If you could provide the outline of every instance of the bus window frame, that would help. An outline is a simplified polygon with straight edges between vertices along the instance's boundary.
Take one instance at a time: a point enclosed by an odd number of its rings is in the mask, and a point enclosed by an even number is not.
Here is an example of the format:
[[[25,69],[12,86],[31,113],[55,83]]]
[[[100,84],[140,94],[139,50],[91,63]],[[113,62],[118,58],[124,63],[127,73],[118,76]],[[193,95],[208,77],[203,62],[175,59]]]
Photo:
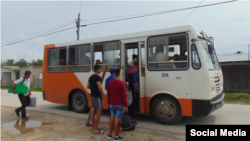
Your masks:
[[[52,48],[48,49],[47,56],[47,66],[46,64],[47,68],[47,73],[64,73],[68,71],[67,67],[68,69],[67,65],[68,65],[67,61],[68,63],[68,55],[67,57],[68,51],[68,46],[63,46],[65,47],[60,47]],[[66,61],[65,59],[66,65],[65,63],[66,70],[65,71],[61,71],[55,72],[48,71],[49,66],[48,65],[50,60],[49,59],[50,55],[49,51],[50,52],[49,50],[54,50],[52,49],[56,50],[54,49],[66,49]]]
[[[170,34],[166,34],[153,36],[149,36],[147,39],[147,44],[146,49],[147,51],[146,55],[147,65],[147,70],[150,71],[185,71],[189,70],[190,66],[190,54],[189,47],[190,49],[189,44],[189,34],[185,32],[181,32],[181,33]],[[187,52],[188,53],[187,58],[187,68],[177,69],[161,69],[153,70],[149,68],[149,55],[148,57],[149,51],[148,53],[149,49],[149,44],[150,46],[149,40],[150,38],[155,37],[170,36],[177,36],[179,35],[184,35],[186,36],[186,40]]]
[[[120,64],[119,64],[121,67],[122,58],[121,60],[122,56],[122,42],[119,40],[112,40],[114,41],[101,42],[97,42],[92,44],[93,48],[92,46],[92,61],[93,59],[94,60],[95,46],[96,44],[100,44],[114,42],[119,42],[120,44]],[[95,66],[94,62],[93,60],[91,65],[92,65],[92,70],[94,73],[94,66]],[[108,70],[105,72],[109,72],[109,68]],[[99,65],[102,66],[104,65]],[[102,71],[103,73],[103,70]]]
[[[70,62],[68,64],[67,68],[68,72],[72,73],[77,72],[91,72],[91,67],[92,59],[91,61],[92,55],[92,50],[91,52],[92,45],[90,44],[82,44],[78,45],[74,45],[68,46],[68,54],[67,52],[68,56],[67,54],[68,60],[69,61],[70,61],[70,47],[71,48],[84,45],[90,45],[90,63],[89,67],[90,65],[90,70],[88,71],[69,71],[70,63]]]
[[[191,56],[192,68],[195,70],[199,70],[202,66],[202,65],[199,55],[196,44],[192,43],[191,46]],[[196,46],[195,47],[198,58],[200,66],[198,67],[200,68],[194,68],[193,66],[193,62],[192,49],[192,45]]]

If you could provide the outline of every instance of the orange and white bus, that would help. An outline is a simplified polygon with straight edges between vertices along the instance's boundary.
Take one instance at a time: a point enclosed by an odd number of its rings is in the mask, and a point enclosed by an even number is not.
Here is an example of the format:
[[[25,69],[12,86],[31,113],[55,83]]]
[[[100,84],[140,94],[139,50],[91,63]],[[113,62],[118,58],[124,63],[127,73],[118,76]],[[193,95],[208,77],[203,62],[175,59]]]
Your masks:
[[[67,105],[76,112],[88,112],[91,105],[90,94],[90,90],[86,89],[87,85],[88,79],[93,73],[93,66],[97,63],[103,66],[115,66],[119,65],[123,66],[130,67],[133,54],[138,56],[138,67],[139,74],[138,78],[139,88],[139,94],[135,101],[136,107],[135,111],[139,113],[148,115],[152,114],[157,121],[164,124],[175,124],[179,122],[183,116],[190,116],[201,117],[209,115],[212,112],[223,106],[225,96],[223,92],[223,77],[221,68],[218,62],[214,47],[214,42],[212,37],[208,37],[204,31],[190,26],[177,27],[133,33],[97,38],[54,44],[45,45],[44,50],[43,79],[43,96],[44,100]],[[104,96],[103,105],[103,109],[108,109],[107,98],[107,92],[105,89],[105,83],[103,83]],[[127,76],[127,69],[121,69],[121,80],[125,81]],[[104,81],[110,75],[107,71]]]

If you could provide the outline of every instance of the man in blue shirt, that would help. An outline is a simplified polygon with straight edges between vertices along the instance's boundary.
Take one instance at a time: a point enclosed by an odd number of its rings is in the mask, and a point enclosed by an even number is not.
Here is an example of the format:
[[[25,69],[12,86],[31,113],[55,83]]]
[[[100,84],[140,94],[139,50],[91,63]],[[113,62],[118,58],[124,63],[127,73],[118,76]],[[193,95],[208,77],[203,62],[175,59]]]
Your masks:
[[[111,74],[106,80],[105,84],[105,88],[107,91],[108,84],[110,81],[114,79],[114,75],[113,71],[117,68],[115,67],[111,67],[109,70]]]

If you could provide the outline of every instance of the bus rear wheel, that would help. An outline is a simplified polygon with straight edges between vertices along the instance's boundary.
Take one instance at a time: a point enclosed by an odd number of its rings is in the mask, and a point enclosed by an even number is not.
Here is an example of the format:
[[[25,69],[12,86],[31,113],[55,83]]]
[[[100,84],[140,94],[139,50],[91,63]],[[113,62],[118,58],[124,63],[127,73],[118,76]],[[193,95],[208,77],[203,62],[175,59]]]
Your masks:
[[[159,123],[168,124],[175,124],[179,123],[179,122],[182,118],[181,109],[179,104],[174,98],[167,96],[159,96],[153,101],[152,105],[151,112],[155,120],[159,122]]]
[[[72,106],[75,112],[80,113],[85,113],[89,111],[89,109],[87,103],[87,98],[85,94],[80,91],[76,91],[73,95],[71,100]]]

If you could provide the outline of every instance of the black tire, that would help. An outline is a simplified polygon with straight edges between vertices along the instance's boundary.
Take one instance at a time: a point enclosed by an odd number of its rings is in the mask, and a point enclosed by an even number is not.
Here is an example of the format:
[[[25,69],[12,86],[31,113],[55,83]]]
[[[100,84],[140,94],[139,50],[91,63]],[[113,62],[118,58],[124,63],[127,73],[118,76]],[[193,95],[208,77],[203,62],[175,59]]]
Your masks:
[[[88,101],[86,96],[83,92],[79,91],[76,91],[73,95],[71,101],[72,106],[75,112],[80,113],[87,113],[89,110],[88,106],[88,102],[86,101]]]
[[[182,118],[181,109],[179,103],[174,98],[167,96],[160,96],[155,99],[154,100],[151,107],[151,112],[155,120],[159,122],[159,123],[172,125],[175,124],[179,123]]]

